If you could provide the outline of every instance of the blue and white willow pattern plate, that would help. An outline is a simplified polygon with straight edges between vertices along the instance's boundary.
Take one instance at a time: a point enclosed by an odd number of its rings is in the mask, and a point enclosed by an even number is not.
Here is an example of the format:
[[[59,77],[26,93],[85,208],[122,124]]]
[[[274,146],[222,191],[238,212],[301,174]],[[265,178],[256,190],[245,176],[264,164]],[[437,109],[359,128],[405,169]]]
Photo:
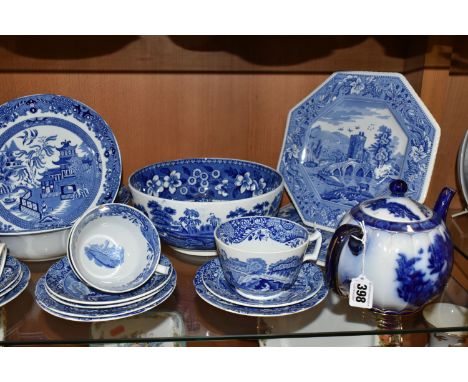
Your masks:
[[[9,255],[7,256],[3,272],[0,276],[0,293],[5,290],[9,288],[16,279],[21,270],[21,263],[15,258]]]
[[[29,282],[31,274],[29,268],[23,263],[21,263],[21,269],[22,275],[20,280],[18,284],[10,291],[4,295],[0,297],[0,307],[6,304],[14,299],[20,295],[26,288]]]
[[[172,273],[170,281],[155,295],[148,298],[126,306],[106,309],[85,309],[73,307],[62,304],[54,299],[47,293],[44,276],[39,279],[36,285],[35,295],[37,303],[43,310],[52,315],[68,320],[90,322],[104,321],[118,319],[131,316],[145,312],[161,304],[171,295],[175,288],[177,278],[175,270]]]
[[[278,215],[280,217],[297,223],[305,227],[310,233],[314,233],[314,228],[309,227],[305,225],[298,213],[293,204],[289,204],[280,208]],[[316,260],[316,264],[320,266],[325,266],[326,259],[328,247],[329,244],[334,232],[330,232],[325,230],[319,230],[322,235],[322,241],[320,251]],[[305,253],[310,254],[314,251],[314,243],[311,243]]]
[[[304,263],[300,271],[297,279],[290,289],[283,292],[280,296],[267,300],[253,300],[239,295],[225,279],[221,266],[218,259],[213,259],[203,265],[200,269],[204,285],[212,294],[221,299],[234,304],[250,307],[269,308],[274,308],[296,304],[310,298],[319,291],[324,282],[322,271],[315,265],[311,263]]]
[[[267,308],[249,307],[230,303],[219,298],[210,292],[203,283],[202,273],[199,268],[196,274],[193,282],[197,293],[204,301],[213,306],[222,310],[233,313],[247,316],[268,317],[283,316],[298,313],[312,308],[321,302],[328,295],[328,289],[325,283],[323,283],[318,292],[308,299],[299,303],[287,306],[274,308]]]
[[[387,193],[389,183],[395,179],[404,179],[409,187],[408,197],[420,201],[424,201],[430,181],[439,141],[440,127],[405,78],[399,73],[358,72],[337,72],[291,110],[288,117],[287,126],[278,168],[284,178],[287,190],[305,224],[333,231],[345,213],[358,203]]]
[[[78,279],[71,268],[68,259],[65,257],[52,265],[45,276],[45,281],[48,292],[53,296],[71,303],[90,305],[103,306],[115,303],[121,303],[140,299],[151,294],[156,290],[161,289],[170,279],[173,268],[169,259],[161,254],[160,264],[170,267],[170,273],[165,275],[154,273],[150,279],[140,287],[136,289],[126,293],[115,294],[105,293],[88,286]]]
[[[119,189],[121,174],[121,161],[119,149],[115,138],[110,128],[96,112],[81,102],[62,96],[50,94],[40,94],[14,99],[0,106],[0,173],[1,177],[0,190],[0,233],[9,233],[39,231],[46,231],[71,226],[88,208],[113,201]]]

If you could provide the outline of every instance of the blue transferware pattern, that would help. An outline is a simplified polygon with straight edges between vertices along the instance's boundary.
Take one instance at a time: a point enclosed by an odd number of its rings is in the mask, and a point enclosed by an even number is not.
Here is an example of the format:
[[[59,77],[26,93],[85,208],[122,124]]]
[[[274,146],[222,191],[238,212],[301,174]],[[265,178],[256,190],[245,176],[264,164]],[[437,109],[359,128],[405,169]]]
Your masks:
[[[215,307],[225,311],[241,315],[263,317],[270,317],[290,315],[304,311],[312,308],[319,304],[328,294],[328,288],[324,282],[318,291],[311,298],[296,304],[282,307],[270,308],[249,307],[230,303],[219,298],[210,292],[208,290],[204,285],[201,270],[199,269],[196,274],[194,280],[195,290],[200,297],[209,304]]]
[[[440,128],[404,77],[397,73],[338,72],[333,75],[318,88],[290,111],[283,147],[278,167],[285,180],[286,188],[306,225],[315,224],[324,229],[333,230],[348,210],[360,202],[386,193],[389,183],[399,177],[409,184],[409,196],[417,200],[424,200],[428,188],[439,140]]]
[[[297,280],[289,289],[284,291],[281,295],[268,300],[261,300],[259,301],[246,298],[238,294],[226,280],[218,259],[213,259],[203,265],[200,269],[205,287],[213,294],[217,297],[231,303],[251,307],[270,308],[286,306],[296,304],[308,299],[318,292],[324,281],[322,271],[315,265],[311,263],[304,263],[299,273]]]
[[[311,235],[316,229],[309,227],[304,224],[293,204],[289,204],[280,208],[278,215],[280,217],[292,221],[301,225],[308,230]],[[315,263],[320,266],[324,266],[325,264],[328,246],[333,233],[328,231],[323,230],[319,230],[322,235],[322,242],[319,254]],[[314,249],[315,244],[311,243],[307,249],[306,254],[312,254]]]
[[[245,262],[238,259],[228,257],[223,249],[218,250],[219,255],[222,260],[221,266],[228,281],[232,284],[252,295],[264,296],[266,292],[269,294],[290,288],[292,285],[290,281],[294,279],[294,275],[298,274],[302,263],[302,257],[298,256],[292,256],[286,259],[269,264],[262,258],[250,258]]]
[[[269,167],[252,162],[233,159],[211,158],[195,158],[154,164],[137,171],[129,179],[129,184],[136,207],[148,215],[157,228],[161,238],[169,244],[180,249],[191,250],[212,250],[216,248],[212,233],[219,223],[240,216],[276,215],[280,204],[283,188],[283,181],[281,175]]]
[[[0,293],[9,287],[16,279],[21,269],[21,263],[15,258],[9,255],[7,256],[3,272],[0,276]]]
[[[303,244],[308,238],[307,232],[301,227],[285,219],[274,219],[258,216],[253,218],[245,218],[235,219],[220,226],[216,232],[216,237],[228,245],[237,244],[247,241],[264,241],[271,239],[290,247],[295,248]]]
[[[112,202],[119,190],[121,171],[121,158],[115,137],[107,124],[96,112],[80,102],[66,97],[49,94],[43,94],[18,98],[0,106],[0,220],[0,232],[39,231],[68,227],[91,206]]]
[[[188,248],[197,250],[210,249],[214,249],[215,245],[213,236],[215,228],[224,220],[244,216],[252,216],[275,215],[281,200],[282,194],[280,191],[271,204],[267,201],[254,205],[252,209],[248,210],[240,207],[228,212],[225,216],[217,217],[214,213],[210,213],[204,222],[200,218],[200,213],[195,209],[185,208],[181,217],[176,218],[177,210],[170,207],[164,207],[156,201],[148,201],[146,210],[140,203],[135,205],[139,210],[150,216],[153,223],[158,229],[160,236],[170,245],[180,248]],[[145,211],[149,209],[149,214]]]
[[[36,301],[42,309],[51,314],[65,319],[77,321],[102,321],[132,316],[151,309],[162,303],[171,295],[175,288],[177,276],[174,270],[169,281],[164,288],[154,295],[146,299],[124,306],[105,309],[88,309],[69,306],[61,303],[53,299],[47,292],[44,276],[39,279],[36,285],[35,294]]]
[[[4,290],[1,292],[0,293],[0,297],[5,295],[7,294],[14,289],[15,289],[19,282],[20,282],[23,275],[21,267],[20,266],[20,270],[17,276],[13,282]]]
[[[44,286],[44,279],[40,278],[36,286],[36,301],[43,310],[50,314],[67,320],[83,322],[93,322],[115,320],[137,315],[152,309],[161,304],[169,298],[175,289],[176,283],[176,277],[175,273],[171,277],[170,282],[160,291],[147,299],[140,301],[140,305],[136,304],[131,308],[131,306],[105,309],[97,309],[89,315],[90,309],[82,309],[65,305],[58,302],[49,296]],[[108,313],[103,312],[108,311]]]
[[[124,254],[125,252],[123,247],[117,245],[113,245],[109,240],[105,240],[104,243],[100,244],[95,243],[85,247],[84,251],[86,255],[89,259],[94,261],[96,265],[102,266],[108,268],[116,268],[124,262]]]
[[[413,200],[403,196],[407,185],[399,179],[390,184],[391,196],[364,202],[353,208],[342,220],[331,241],[327,259],[327,280],[337,293],[344,296],[348,294],[351,280],[363,273],[374,283],[374,293],[373,310],[387,314],[409,314],[418,310],[435,298],[443,291],[452,269],[453,259],[453,244],[444,222],[450,202],[456,192],[446,187],[440,194],[433,211]],[[360,237],[363,243],[355,239]]]
[[[20,295],[26,288],[29,282],[31,274],[29,268],[24,263],[20,263],[21,269],[22,274],[21,279],[17,285],[10,291],[4,295],[0,297],[0,307],[6,304],[14,299]]]
[[[166,275],[154,273],[148,281],[140,287],[129,292],[116,294],[105,293],[88,286],[78,279],[71,268],[67,257],[63,258],[51,266],[45,276],[45,280],[48,291],[59,298],[76,304],[105,305],[123,302],[141,298],[152,293],[156,289],[157,289],[168,280],[173,270],[172,264],[166,256],[161,255],[160,264],[165,266],[170,267],[170,272]]]
[[[114,216],[126,220],[139,227],[141,233],[145,239],[147,244],[146,253],[146,264],[143,270],[132,280],[128,282],[128,285],[123,285],[119,287],[124,289],[133,285],[140,284],[143,280],[147,280],[153,272],[160,258],[160,243],[158,233],[146,216],[135,209],[126,205],[114,203],[105,205],[106,208],[96,208],[84,216],[73,229],[70,239],[69,247],[73,245],[72,240],[80,235],[83,229],[92,221],[106,217]],[[96,258],[95,256],[94,259],[104,266],[105,261],[103,252]],[[123,256],[121,262],[119,259],[119,265],[123,265]],[[112,259],[107,264],[113,264]],[[100,243],[95,243],[95,245],[100,245]]]
[[[140,170],[131,176],[131,184],[140,191],[149,195],[181,201],[202,202],[207,202],[219,200],[235,200],[248,198],[270,192],[279,186],[282,181],[281,177],[264,166],[251,162],[229,159],[198,159],[194,158],[160,163],[148,166]]]

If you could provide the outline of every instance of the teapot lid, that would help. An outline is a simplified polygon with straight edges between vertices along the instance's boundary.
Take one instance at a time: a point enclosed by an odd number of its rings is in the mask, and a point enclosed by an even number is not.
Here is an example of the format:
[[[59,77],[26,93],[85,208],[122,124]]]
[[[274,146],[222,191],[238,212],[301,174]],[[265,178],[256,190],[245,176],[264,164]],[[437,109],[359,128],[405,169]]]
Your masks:
[[[390,196],[381,197],[365,201],[359,205],[359,209],[366,215],[375,219],[380,220],[398,223],[413,223],[425,221],[433,217],[433,212],[425,206],[403,195],[409,190],[407,184],[402,180],[395,180],[390,183]]]

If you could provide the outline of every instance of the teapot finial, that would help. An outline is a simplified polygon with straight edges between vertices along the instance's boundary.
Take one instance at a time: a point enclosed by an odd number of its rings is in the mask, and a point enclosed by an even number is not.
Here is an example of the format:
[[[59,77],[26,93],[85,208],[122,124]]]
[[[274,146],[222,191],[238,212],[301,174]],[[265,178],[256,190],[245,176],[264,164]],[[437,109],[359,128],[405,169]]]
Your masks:
[[[449,205],[455,194],[455,190],[452,189],[448,187],[445,187],[441,192],[435,204],[434,208],[434,212],[438,214],[443,221],[445,221],[448,210]]]
[[[406,182],[400,179],[396,179],[391,182],[389,187],[391,192],[392,197],[393,196],[398,197],[404,196],[408,189]]]

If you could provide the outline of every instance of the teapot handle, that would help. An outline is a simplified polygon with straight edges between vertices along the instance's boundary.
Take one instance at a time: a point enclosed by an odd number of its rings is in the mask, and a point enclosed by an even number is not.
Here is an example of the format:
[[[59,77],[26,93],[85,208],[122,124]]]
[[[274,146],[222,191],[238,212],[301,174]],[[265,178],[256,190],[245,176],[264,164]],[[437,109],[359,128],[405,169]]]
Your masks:
[[[338,286],[337,279],[338,281],[338,266],[340,258],[344,245],[348,241],[351,252],[356,256],[358,255],[362,248],[362,243],[359,241],[351,238],[351,235],[362,239],[364,233],[360,226],[349,224],[344,224],[337,229],[332,237],[328,248],[326,260],[326,277],[327,283],[338,295],[343,295]]]

